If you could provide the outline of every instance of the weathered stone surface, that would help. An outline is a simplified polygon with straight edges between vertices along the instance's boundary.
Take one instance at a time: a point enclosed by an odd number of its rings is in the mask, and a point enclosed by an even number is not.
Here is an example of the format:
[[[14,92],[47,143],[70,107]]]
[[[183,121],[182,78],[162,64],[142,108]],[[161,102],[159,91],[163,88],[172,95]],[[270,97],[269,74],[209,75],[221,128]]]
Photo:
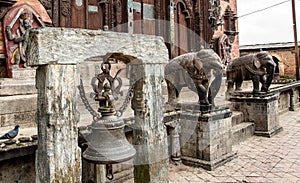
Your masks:
[[[35,85],[35,79],[33,78],[24,78],[20,79],[12,78],[0,78],[0,96],[20,95],[34,94],[38,93],[37,92]]]
[[[6,183],[11,182],[35,182],[35,168],[34,164],[35,160],[34,158],[34,154],[29,154],[31,155],[24,155],[13,160],[14,161],[10,160],[1,161],[0,172],[0,182]]]
[[[257,95],[253,96],[250,93],[248,97],[242,92],[239,96],[238,92],[236,95],[230,98],[230,100],[232,103],[232,110],[240,111],[244,113],[244,117],[246,122],[253,122],[255,125],[255,134],[262,136],[270,137],[282,130],[282,128],[279,123],[278,100],[279,94],[274,94],[270,93],[265,95]]]
[[[30,111],[26,112],[27,111],[21,112],[17,112],[13,113],[5,114],[0,115],[0,125],[1,127],[8,126],[13,126],[17,124],[21,124],[24,126],[34,126],[36,125],[35,118],[36,110],[32,110],[34,111]]]
[[[35,66],[53,63],[60,64],[76,64],[83,61],[88,58],[96,56],[105,55],[109,52],[123,53],[125,55],[129,55],[142,60],[144,64],[153,63],[166,63],[168,60],[168,52],[164,44],[163,38],[149,35],[136,35],[124,33],[108,32],[100,30],[71,29],[69,28],[51,28],[43,28],[31,30],[29,37],[29,44],[27,52],[28,58],[28,65]]]
[[[12,96],[0,97],[0,115],[3,114],[8,114],[24,112],[36,111],[36,104],[37,99],[36,94],[31,94],[33,95],[20,95]]]
[[[12,70],[12,74],[13,78],[18,78],[23,79],[32,78],[34,79],[36,72],[36,70],[35,72],[36,68],[23,68],[21,69],[14,69]]]
[[[148,64],[144,66],[143,64],[145,76],[135,82],[133,105],[135,116],[135,123],[133,129],[133,144],[137,151],[137,153],[134,161],[135,167],[134,174],[135,172],[135,182],[153,182],[151,183],[160,182],[168,182],[168,149],[166,129],[163,123],[163,111],[164,101],[162,97],[162,89],[161,84],[163,80],[163,69],[161,64]]]
[[[78,137],[77,122],[78,124],[78,112],[76,109],[76,102],[77,92],[76,87],[78,84],[78,73],[76,65],[67,66],[65,65],[46,65],[44,66],[40,66],[37,70],[37,75],[38,101],[38,109],[37,113],[38,123],[38,132],[39,140],[37,154],[37,162],[36,171],[37,173],[36,182],[46,183],[55,182],[81,182],[81,153],[80,149],[77,145]]]
[[[230,110],[226,109],[222,109],[222,110],[201,114],[193,112],[191,113],[186,112],[181,114],[180,121],[182,130],[181,135],[181,146],[182,159],[184,163],[191,165],[200,166],[208,170],[212,170],[221,165],[234,158],[236,154],[232,150],[232,142],[231,119],[231,114]]]

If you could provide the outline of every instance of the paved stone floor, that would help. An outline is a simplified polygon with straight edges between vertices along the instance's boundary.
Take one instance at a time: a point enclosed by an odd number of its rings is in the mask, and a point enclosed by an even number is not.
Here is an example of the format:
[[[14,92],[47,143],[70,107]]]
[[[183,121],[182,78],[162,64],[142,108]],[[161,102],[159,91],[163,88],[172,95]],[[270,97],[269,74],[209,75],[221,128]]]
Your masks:
[[[178,165],[170,164],[170,174],[169,172],[170,183],[222,182],[227,182],[255,183],[259,182],[264,183],[270,182],[279,183],[300,183],[300,109],[298,108],[294,111],[288,112],[280,115],[280,124],[283,128],[283,131],[271,138],[267,138],[254,136],[239,144],[233,147],[233,150],[237,152],[238,157],[213,171],[207,171],[200,168],[195,168],[182,165],[183,164]]]

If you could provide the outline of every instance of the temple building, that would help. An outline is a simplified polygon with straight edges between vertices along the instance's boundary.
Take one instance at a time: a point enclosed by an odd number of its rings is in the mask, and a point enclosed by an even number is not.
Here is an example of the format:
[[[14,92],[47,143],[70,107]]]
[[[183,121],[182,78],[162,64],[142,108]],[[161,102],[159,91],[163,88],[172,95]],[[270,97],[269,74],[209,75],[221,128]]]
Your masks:
[[[94,30],[99,29],[111,31],[124,32],[136,34],[146,34],[162,36],[169,51],[169,57],[173,58],[179,55],[189,52],[196,51],[203,47],[212,48],[218,53],[222,60],[223,64],[227,64],[231,58],[235,58],[239,56],[238,45],[238,38],[236,8],[236,0],[131,0],[30,0],[9,0],[0,2],[1,7],[0,12],[0,77],[17,77],[21,74],[17,70],[23,69],[28,70],[24,56],[21,52],[23,48],[20,49],[21,45],[26,48],[26,44],[17,37],[23,37],[26,29],[31,28],[46,26],[93,29]],[[27,19],[30,25],[25,29],[23,24]]]

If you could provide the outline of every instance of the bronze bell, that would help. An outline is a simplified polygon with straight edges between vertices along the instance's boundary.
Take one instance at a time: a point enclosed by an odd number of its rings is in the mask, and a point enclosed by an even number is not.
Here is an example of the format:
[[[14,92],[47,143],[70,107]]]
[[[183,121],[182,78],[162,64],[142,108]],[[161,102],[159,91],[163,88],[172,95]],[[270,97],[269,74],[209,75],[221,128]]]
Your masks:
[[[116,111],[114,106],[109,96],[110,94],[111,88],[107,82],[103,88],[103,92],[96,96],[95,100],[99,102],[99,107],[98,112],[101,113],[101,118],[93,122],[89,127],[92,131],[86,138],[88,147],[83,153],[83,158],[93,163],[100,164],[112,164],[126,161],[132,158],[136,153],[136,151],[130,143],[128,142],[124,133],[124,127],[125,125],[123,120],[115,116]]]
[[[109,116],[108,119],[104,119],[108,117],[103,117],[99,120],[93,123],[90,127],[92,133],[87,136],[88,147],[83,153],[83,158],[90,162],[98,164],[111,164],[123,162],[128,160],[132,158],[136,153],[136,151],[130,143],[128,142],[124,133],[124,121],[114,116]]]

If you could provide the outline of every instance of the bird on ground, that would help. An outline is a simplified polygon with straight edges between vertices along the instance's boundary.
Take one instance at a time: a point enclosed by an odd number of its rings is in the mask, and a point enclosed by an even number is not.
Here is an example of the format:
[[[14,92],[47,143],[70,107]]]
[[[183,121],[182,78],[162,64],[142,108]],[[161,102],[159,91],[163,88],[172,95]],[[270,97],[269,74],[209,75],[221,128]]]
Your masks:
[[[1,135],[0,140],[7,139],[11,140],[11,139],[15,138],[18,134],[19,130],[19,125],[16,125],[14,129],[8,132],[2,136]]]

